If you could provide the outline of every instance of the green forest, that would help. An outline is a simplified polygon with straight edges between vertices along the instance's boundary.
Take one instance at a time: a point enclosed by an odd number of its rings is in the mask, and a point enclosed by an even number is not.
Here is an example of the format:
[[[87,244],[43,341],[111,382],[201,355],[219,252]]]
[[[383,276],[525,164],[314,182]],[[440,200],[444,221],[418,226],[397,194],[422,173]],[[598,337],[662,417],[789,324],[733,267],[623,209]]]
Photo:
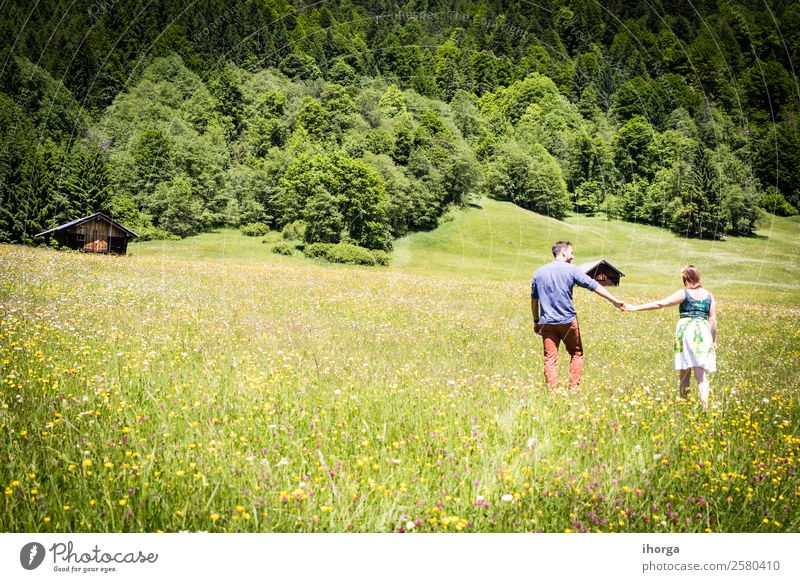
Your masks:
[[[394,239],[410,232],[435,228],[446,210],[489,196],[560,220],[571,213],[602,213],[610,219],[662,226],[681,236],[716,239],[752,235],[768,214],[793,215],[800,206],[800,133],[797,116],[800,90],[792,63],[800,63],[800,3],[773,1],[626,2],[622,0],[340,2],[183,0],[45,0],[3,4],[0,33],[0,242],[43,244],[34,234],[100,210],[147,239],[184,237],[222,226],[281,230],[308,243],[344,243],[390,252]]]

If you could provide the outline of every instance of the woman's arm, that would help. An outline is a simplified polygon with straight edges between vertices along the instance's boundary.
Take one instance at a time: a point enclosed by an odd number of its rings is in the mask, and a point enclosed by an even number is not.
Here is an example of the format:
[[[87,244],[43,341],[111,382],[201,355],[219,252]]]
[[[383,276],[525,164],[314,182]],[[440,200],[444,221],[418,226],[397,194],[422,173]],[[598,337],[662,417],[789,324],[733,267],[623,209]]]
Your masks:
[[[712,299],[709,311],[709,317],[708,319],[711,331],[714,349],[718,348],[717,347],[717,330],[716,307],[716,302],[712,295]]]
[[[630,305],[626,304],[623,309],[626,311],[643,311],[659,309],[661,308],[680,304],[683,300],[684,296],[684,290],[680,290],[660,300],[640,305]]]

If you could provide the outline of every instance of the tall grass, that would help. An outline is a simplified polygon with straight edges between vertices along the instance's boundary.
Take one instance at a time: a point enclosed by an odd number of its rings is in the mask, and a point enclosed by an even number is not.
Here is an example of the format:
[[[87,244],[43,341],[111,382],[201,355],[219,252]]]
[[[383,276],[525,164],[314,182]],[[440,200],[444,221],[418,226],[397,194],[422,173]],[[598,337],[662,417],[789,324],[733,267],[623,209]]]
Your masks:
[[[433,233],[416,234],[399,241],[392,268],[342,267],[269,253],[267,246],[225,230],[192,240],[134,245],[130,257],[106,257],[0,244],[0,525],[1,531],[692,531],[800,531],[798,359],[796,221],[776,221],[761,239],[686,242],[660,230],[578,216],[560,224],[490,201],[482,209],[465,211]],[[678,398],[671,348],[675,316],[672,310],[622,315],[597,296],[578,289],[575,294],[587,355],[583,384],[578,394],[547,390],[543,385],[541,341],[530,329],[528,278],[557,238],[572,238],[579,261],[604,256],[627,274],[618,293],[630,301],[653,299],[675,289],[680,264],[699,263],[719,302],[720,348],[710,411]],[[560,376],[566,385],[566,355],[561,351]],[[514,232],[508,219],[523,221]]]

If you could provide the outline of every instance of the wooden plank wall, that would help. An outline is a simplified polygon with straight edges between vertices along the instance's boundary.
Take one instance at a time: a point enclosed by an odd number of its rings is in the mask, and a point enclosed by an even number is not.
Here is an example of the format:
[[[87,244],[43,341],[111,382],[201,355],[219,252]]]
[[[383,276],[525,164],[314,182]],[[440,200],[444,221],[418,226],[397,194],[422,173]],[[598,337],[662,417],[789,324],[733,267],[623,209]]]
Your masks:
[[[110,223],[100,218],[97,218],[78,225],[70,229],[72,233],[84,233],[84,243],[83,250],[89,252],[99,252],[103,253],[108,252],[108,237],[125,237],[126,233]]]

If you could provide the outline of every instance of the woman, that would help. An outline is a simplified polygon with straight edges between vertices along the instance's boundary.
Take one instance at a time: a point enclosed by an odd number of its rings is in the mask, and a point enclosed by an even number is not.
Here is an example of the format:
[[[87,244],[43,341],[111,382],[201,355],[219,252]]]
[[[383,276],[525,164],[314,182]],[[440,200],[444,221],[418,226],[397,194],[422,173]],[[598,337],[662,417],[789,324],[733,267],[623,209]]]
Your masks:
[[[717,325],[716,320],[716,302],[711,292],[701,286],[700,271],[693,265],[689,265],[681,270],[684,288],[659,301],[638,305],[623,305],[623,311],[640,311],[653,310],[675,305],[679,305],[680,318],[676,326],[674,350],[675,369],[680,372],[680,392],[682,397],[687,397],[692,371],[697,381],[703,407],[707,409],[710,389],[709,384],[709,373],[716,371]]]

